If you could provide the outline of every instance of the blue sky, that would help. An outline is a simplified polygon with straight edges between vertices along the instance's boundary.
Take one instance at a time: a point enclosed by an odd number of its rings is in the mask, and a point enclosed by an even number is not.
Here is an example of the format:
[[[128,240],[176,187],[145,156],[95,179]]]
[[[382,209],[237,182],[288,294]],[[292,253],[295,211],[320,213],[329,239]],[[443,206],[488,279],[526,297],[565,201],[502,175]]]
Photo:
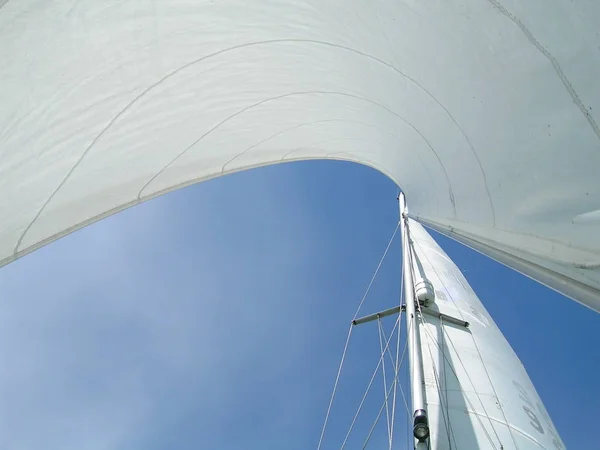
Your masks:
[[[41,448],[46,450],[271,449],[315,449],[350,320],[398,219],[395,184],[373,170],[344,162],[303,162],[253,170],[202,183],[162,197],[92,225],[0,269],[0,448],[10,450]],[[448,254],[455,260],[523,362],[568,448],[590,448],[597,442],[595,426],[600,414],[597,376],[600,364],[599,315],[445,238],[434,234]],[[355,329],[323,449],[338,448],[377,360],[379,347],[376,326]],[[396,240],[365,304],[364,313],[394,306],[399,299],[400,247]],[[380,406],[382,385],[377,379],[377,393],[368,402],[348,448],[361,444]],[[399,440],[405,439],[405,415],[399,407]],[[373,443],[387,443],[384,427],[378,427]]]

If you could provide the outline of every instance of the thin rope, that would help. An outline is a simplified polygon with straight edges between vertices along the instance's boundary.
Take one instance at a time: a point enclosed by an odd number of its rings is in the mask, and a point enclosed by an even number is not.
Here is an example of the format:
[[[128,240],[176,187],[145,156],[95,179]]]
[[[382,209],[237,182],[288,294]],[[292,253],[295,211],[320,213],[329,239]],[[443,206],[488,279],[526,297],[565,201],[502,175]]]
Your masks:
[[[449,335],[445,332],[445,328],[441,330],[445,333],[449,341],[454,349],[459,361],[465,372],[469,381],[470,382],[482,408],[499,443],[502,450],[503,446],[501,441],[494,425],[482,401],[480,396],[463,363],[459,353],[455,347]],[[442,280],[437,271],[435,267],[428,258],[427,253],[422,250],[419,243],[417,241],[416,244],[424,255],[427,261],[434,272],[438,278],[438,279]],[[465,320],[461,310],[457,306],[456,310],[457,309],[462,320]],[[451,293],[447,291],[454,305],[457,305]],[[472,339],[473,337],[472,333],[471,335]],[[474,343],[477,348],[475,341]],[[506,423],[507,427],[509,425]],[[511,435],[512,438],[512,432]]]
[[[338,369],[332,392],[321,432],[320,437],[317,448],[317,450],[320,450],[329,418],[332,406],[335,396],[341,372],[347,351],[349,343],[350,338],[352,333],[353,327],[351,324],[346,340],[340,363]]]
[[[390,416],[388,403],[386,394],[385,402],[386,418],[386,424],[388,435],[388,441],[390,449],[392,445],[392,431],[390,423]],[[381,353],[384,354],[383,341],[383,334],[382,329],[381,318],[378,318],[378,333]],[[383,379],[384,393],[388,392],[387,391],[386,368],[385,367],[385,356],[382,361],[382,371]]]
[[[356,319],[365,300],[382,265],[383,262],[396,235],[400,224],[400,222],[398,222],[384,252],[372,277],[366,291],[363,296],[360,302],[353,319],[354,320]]]
[[[374,423],[371,428],[366,440],[362,448],[364,450],[366,447],[379,420],[385,405],[390,394],[395,387],[396,384],[401,384],[398,377],[398,373],[397,371],[395,376],[393,384],[387,392],[384,402]],[[407,340],[406,340],[404,349],[402,353],[400,361],[398,365],[398,371],[402,365],[408,344]],[[393,331],[389,338],[392,339]],[[408,413],[408,406],[407,411]]]
[[[439,397],[440,397],[440,403],[442,415],[448,439],[449,449],[452,450],[452,444],[450,436],[450,419],[449,414],[447,417],[447,411],[444,411],[445,403],[447,406],[447,401],[442,394],[441,384],[439,379],[438,372],[435,362],[429,339],[429,336],[426,332],[425,338],[433,369],[433,374],[435,379]],[[423,320],[423,316],[420,303],[418,311],[420,317],[423,322],[423,326],[426,326],[426,324]],[[446,365],[444,361],[442,361],[442,365]],[[457,448],[455,443],[454,449]]]
[[[445,330],[443,330],[448,340],[452,346],[463,369],[472,387],[474,392],[476,395],[489,422],[493,432],[500,445],[500,448],[503,448],[502,443],[499,437],[492,421],[477,390],[462,360],[458,351],[454,345],[451,338]],[[475,407],[471,404],[472,406],[475,413]],[[465,398],[469,398],[466,395]],[[485,428],[484,426],[484,430],[488,430]]]
[[[507,427],[512,440],[515,446],[515,449],[518,450],[518,446],[506,416],[501,402],[499,398],[484,361],[478,346],[472,333],[470,333],[475,347],[491,387],[495,397],[497,401],[503,416],[505,423]],[[501,448],[503,448],[502,445],[501,443]]]
[[[491,446],[495,449],[497,448],[485,425],[484,425],[482,421],[479,413],[475,412],[475,408],[469,397],[465,395],[464,398],[472,410],[474,411],[474,415],[478,421],[484,432]],[[478,397],[481,403],[479,396],[467,371],[461,359],[448,334],[443,330],[442,330],[446,335],[454,350],[463,368],[472,387],[474,392]],[[446,356],[446,361],[454,375],[458,382],[458,376],[456,371],[451,364],[450,360]],[[430,335],[427,329],[425,329],[425,333],[428,334],[434,344],[439,348],[439,344],[435,338]],[[483,407],[485,413],[485,417],[491,422],[491,419]]]
[[[399,379],[399,371],[398,371],[395,378],[398,380],[398,386],[400,389],[401,394],[404,401],[405,408],[408,416],[410,417],[411,413],[410,413],[406,397],[404,391],[402,387],[402,384]],[[406,352],[408,343],[407,339],[406,338],[405,343],[405,344],[400,360],[400,365],[401,365],[404,358],[404,356]],[[392,364],[396,364],[388,347],[387,352],[392,362]],[[382,331],[384,334],[384,339],[386,338],[385,333],[382,329]],[[410,330],[410,328],[407,329]]]
[[[442,338],[441,345],[442,359],[443,383],[445,395],[446,403],[446,412],[448,419],[451,436],[453,442],[456,449],[458,448],[456,442],[454,432],[450,418],[449,404],[448,395],[448,384],[446,372],[446,357],[445,352],[446,348],[444,336],[442,332],[441,337]],[[440,326],[443,331],[444,328],[443,317],[440,317]]]
[[[397,392],[397,387],[399,383],[397,382],[399,366],[399,354],[401,331],[402,308],[400,308],[399,315],[399,319],[400,323],[397,336],[396,351],[396,361],[394,375],[394,387],[392,403],[392,412],[389,447],[389,450],[392,450],[393,439],[395,419],[396,404]],[[401,274],[400,297],[400,305],[402,305],[404,297],[403,298],[404,284],[404,264],[402,264]],[[405,394],[402,392],[403,398]],[[406,405],[406,399],[405,402]]]
[[[317,447],[317,450],[320,450],[328,422],[340,377],[341,372],[349,344],[350,337],[352,333],[353,326],[351,324],[347,337],[337,373],[334,385],[330,399]],[[398,222],[390,239],[382,257],[381,258],[376,269],[364,294],[354,315],[353,320],[356,319],[361,309],[368,294],[385,258],[397,232],[400,224],[400,222]]]
[[[449,412],[444,410],[444,396],[442,395],[439,378],[437,372],[437,368],[434,360],[429,341],[427,337],[429,337],[429,333],[426,333],[426,343],[428,348],[429,355],[430,355],[433,372],[437,387],[439,398],[440,396],[440,404],[441,408],[442,416],[446,430],[447,435],[450,449],[452,448],[450,437],[450,421]],[[428,324],[425,319],[422,310],[421,303],[418,301],[416,301],[417,307],[417,312],[419,317],[423,323],[424,330],[427,332],[427,329],[425,328]],[[414,269],[411,264],[410,269],[414,280]],[[416,251],[414,257],[417,258]],[[441,364],[445,365],[444,360]],[[430,445],[431,438],[429,442]],[[447,397],[446,402],[447,404]],[[456,442],[455,447],[456,449]],[[410,241],[409,244],[410,247]]]
[[[437,372],[437,367],[435,363],[428,336],[429,337],[426,333],[425,337],[428,350],[431,360],[433,371],[434,378],[436,383],[438,394],[440,398],[441,411],[444,424],[448,438],[450,448],[451,448],[449,428],[448,423],[444,409],[444,397],[442,396],[439,378]],[[422,322],[422,314],[419,307],[419,315]],[[425,324],[423,321],[423,327]]]
[[[408,410],[408,406],[406,400],[405,400],[407,415],[405,434],[406,438],[406,448],[407,450],[414,446],[414,438],[411,446],[411,441],[412,433],[410,433],[410,428],[412,424],[412,418]],[[410,386],[409,373],[409,368],[404,370],[404,375],[406,386]],[[406,340],[408,343],[408,334],[411,328],[407,327],[406,336]]]
[[[385,398],[384,404],[382,405],[376,418],[362,447],[362,450],[364,450],[368,444],[370,440],[374,430],[379,420],[384,409],[385,403],[387,400],[394,386],[391,386],[389,391],[387,391]]]
[[[345,447],[346,444],[354,426],[366,399],[380,366],[385,355],[385,349],[381,355],[364,394],[356,412],[340,449],[341,450]],[[396,322],[392,331],[392,334],[386,344],[385,348],[387,349],[390,341],[399,321],[399,317]]]

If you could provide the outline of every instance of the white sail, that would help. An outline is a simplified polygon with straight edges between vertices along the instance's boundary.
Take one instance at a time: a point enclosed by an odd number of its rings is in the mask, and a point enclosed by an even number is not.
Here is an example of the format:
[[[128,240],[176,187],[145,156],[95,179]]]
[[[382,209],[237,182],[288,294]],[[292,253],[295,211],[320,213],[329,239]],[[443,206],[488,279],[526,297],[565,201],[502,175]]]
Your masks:
[[[532,450],[536,449],[561,450],[565,448],[522,364],[459,270],[420,224],[410,220],[410,237],[412,241],[414,273],[417,279],[429,280],[435,292],[435,302],[427,308],[451,317],[446,319],[434,318],[431,313],[423,314],[424,322],[420,326],[426,401],[433,449],[477,449]],[[469,323],[468,328],[453,323],[450,318],[457,318]]]
[[[268,164],[313,158],[349,160],[372,166],[400,184],[409,197],[414,217],[454,236],[524,272],[595,309],[600,309],[600,182],[600,133],[597,122],[600,111],[600,60],[597,56],[600,3],[553,0],[433,0],[425,2],[408,0],[162,0],[56,0],[52,1],[4,0],[0,4],[0,263],[4,264],[86,224],[162,193],[219,175]]]

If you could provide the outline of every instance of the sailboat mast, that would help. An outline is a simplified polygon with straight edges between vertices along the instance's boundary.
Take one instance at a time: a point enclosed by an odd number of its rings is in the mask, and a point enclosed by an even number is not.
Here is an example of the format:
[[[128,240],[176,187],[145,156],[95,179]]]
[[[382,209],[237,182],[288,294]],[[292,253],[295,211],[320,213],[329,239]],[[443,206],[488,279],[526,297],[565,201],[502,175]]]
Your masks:
[[[352,320],[354,326],[406,311],[407,346],[409,363],[414,450],[499,449],[524,450],[543,449],[564,450],[564,446],[522,364],[457,267],[421,225],[408,217],[405,197],[402,193],[399,197],[400,223],[402,236],[403,282],[405,304]]]
[[[422,356],[419,328],[419,321],[417,320],[415,299],[414,282],[412,272],[412,260],[408,224],[408,218],[405,197],[401,192],[399,199],[402,242],[403,279],[406,308],[406,320],[409,357],[411,396],[413,415],[413,435],[418,441],[415,447],[418,450],[427,448],[426,442],[429,436],[429,427],[424,396],[424,382]]]

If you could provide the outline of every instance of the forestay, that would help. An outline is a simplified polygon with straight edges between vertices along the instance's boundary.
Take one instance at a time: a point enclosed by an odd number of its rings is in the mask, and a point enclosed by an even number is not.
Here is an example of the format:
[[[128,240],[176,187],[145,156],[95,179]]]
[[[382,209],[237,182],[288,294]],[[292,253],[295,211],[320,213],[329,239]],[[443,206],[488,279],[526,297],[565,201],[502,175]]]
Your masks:
[[[80,227],[139,202],[192,183],[247,168],[288,161],[319,158],[355,161],[376,168],[400,184],[408,197],[414,217],[596,309],[600,309],[600,116],[599,2],[556,0],[216,0],[56,0],[52,1],[0,0],[0,263],[6,263]]]

